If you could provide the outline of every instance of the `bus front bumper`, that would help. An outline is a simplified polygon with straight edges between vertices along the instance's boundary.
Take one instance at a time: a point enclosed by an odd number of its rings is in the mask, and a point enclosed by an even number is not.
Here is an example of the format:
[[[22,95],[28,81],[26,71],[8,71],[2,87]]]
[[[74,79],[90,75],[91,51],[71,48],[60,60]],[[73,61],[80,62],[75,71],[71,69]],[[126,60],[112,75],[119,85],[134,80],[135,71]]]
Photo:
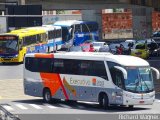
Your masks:
[[[138,94],[140,93],[135,93],[125,92],[124,94],[123,101],[123,105],[152,105],[154,103],[155,99],[155,92],[154,91],[149,93],[144,93]]]
[[[0,58],[0,63],[8,63],[15,62],[19,62],[18,58]]]

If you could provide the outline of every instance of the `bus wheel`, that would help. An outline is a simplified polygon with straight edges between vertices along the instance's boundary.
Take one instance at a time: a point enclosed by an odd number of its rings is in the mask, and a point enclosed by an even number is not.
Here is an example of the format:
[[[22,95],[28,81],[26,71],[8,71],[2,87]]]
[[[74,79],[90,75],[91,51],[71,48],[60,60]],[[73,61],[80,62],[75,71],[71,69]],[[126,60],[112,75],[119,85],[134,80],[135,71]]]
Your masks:
[[[106,94],[104,94],[100,96],[99,101],[100,106],[104,109],[108,109],[108,98]]]
[[[44,102],[49,103],[51,103],[52,99],[51,93],[49,89],[45,89],[43,93],[43,98]]]

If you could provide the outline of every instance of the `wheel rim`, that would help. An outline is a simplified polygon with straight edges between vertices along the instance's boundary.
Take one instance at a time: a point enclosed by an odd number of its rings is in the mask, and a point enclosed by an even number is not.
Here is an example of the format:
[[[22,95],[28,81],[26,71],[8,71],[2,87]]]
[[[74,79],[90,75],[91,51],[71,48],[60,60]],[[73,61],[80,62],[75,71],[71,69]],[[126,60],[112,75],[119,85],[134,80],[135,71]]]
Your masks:
[[[45,96],[45,100],[48,101],[50,101],[51,97],[50,93],[48,92],[46,92]]]
[[[103,96],[102,102],[102,106],[105,107],[105,100]]]

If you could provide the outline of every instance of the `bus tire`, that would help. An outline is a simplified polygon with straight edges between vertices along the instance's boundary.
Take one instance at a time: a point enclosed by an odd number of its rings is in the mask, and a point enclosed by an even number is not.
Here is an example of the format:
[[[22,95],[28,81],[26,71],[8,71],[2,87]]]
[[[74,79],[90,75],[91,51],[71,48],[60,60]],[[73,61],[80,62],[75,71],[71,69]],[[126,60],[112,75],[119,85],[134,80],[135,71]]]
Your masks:
[[[106,94],[101,94],[99,100],[99,104],[102,108],[106,110],[107,108],[108,110],[108,105],[109,107],[108,102],[108,98]]]
[[[52,97],[51,93],[49,89],[44,89],[43,94],[43,98],[44,102],[49,103],[53,102],[52,101]]]

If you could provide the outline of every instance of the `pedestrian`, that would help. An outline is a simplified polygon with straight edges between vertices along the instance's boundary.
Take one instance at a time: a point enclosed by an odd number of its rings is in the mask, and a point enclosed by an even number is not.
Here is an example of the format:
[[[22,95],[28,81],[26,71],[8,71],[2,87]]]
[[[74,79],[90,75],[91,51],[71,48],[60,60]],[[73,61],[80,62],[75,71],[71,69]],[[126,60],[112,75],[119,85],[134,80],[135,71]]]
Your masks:
[[[116,54],[120,54],[118,55],[122,54],[121,51],[120,47],[116,46]]]
[[[129,46],[128,49],[128,55],[131,55],[131,46]]]
[[[95,52],[95,50],[92,43],[91,45],[90,43],[90,47],[89,52]]]

